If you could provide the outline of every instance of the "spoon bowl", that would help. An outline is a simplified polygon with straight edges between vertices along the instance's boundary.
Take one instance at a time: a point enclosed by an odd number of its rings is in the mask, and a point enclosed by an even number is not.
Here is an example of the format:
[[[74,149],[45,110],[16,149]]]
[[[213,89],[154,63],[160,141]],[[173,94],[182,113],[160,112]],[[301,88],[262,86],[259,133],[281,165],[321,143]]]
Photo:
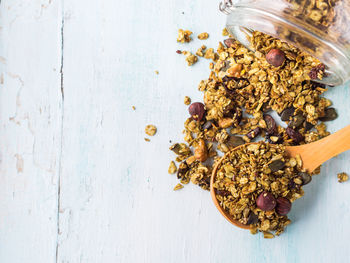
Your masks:
[[[335,133],[324,138],[318,141],[308,144],[297,146],[288,146],[285,148],[287,156],[292,157],[298,156],[299,154],[303,162],[303,168],[307,170],[310,174],[313,171],[323,163],[341,153],[346,151],[350,149],[350,125],[349,125]],[[228,155],[233,151],[235,151],[241,147],[244,147],[249,144],[255,144],[253,143],[249,143],[236,147],[228,152],[218,161],[213,170],[210,183],[210,191],[212,199],[216,207],[219,211],[229,222],[238,227],[245,229],[250,229],[250,225],[245,225],[234,219],[230,215],[230,214],[221,207],[216,197],[214,186],[215,179],[218,169],[225,158]]]

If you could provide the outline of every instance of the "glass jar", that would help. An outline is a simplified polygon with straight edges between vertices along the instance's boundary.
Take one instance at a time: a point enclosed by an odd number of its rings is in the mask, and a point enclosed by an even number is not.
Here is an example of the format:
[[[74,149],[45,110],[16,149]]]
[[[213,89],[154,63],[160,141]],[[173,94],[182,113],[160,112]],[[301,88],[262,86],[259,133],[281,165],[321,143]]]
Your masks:
[[[321,82],[330,85],[339,85],[344,83],[350,79],[350,0],[226,0],[220,4],[220,10],[228,15],[226,28],[229,32],[233,36],[248,48],[250,48],[249,37],[254,30],[273,36],[289,43],[299,48],[320,60],[326,67],[326,77]]]

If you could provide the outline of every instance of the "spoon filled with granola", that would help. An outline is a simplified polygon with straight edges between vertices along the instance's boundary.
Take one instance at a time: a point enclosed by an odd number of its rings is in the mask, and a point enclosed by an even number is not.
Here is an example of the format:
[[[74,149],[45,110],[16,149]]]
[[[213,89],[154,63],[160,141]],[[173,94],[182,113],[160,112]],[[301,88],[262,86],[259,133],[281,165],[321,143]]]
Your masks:
[[[304,192],[302,186],[308,184],[312,178],[312,172],[324,162],[341,153],[350,149],[350,125],[327,137],[316,142],[299,146],[286,146],[261,142],[241,145],[226,153],[216,164],[212,174],[210,188],[212,198],[217,208],[226,219],[236,226],[246,229],[250,229],[252,233],[263,232],[265,238],[273,238],[274,234],[278,235],[283,232],[285,227],[291,222],[287,215],[290,211],[295,200],[303,196]]]

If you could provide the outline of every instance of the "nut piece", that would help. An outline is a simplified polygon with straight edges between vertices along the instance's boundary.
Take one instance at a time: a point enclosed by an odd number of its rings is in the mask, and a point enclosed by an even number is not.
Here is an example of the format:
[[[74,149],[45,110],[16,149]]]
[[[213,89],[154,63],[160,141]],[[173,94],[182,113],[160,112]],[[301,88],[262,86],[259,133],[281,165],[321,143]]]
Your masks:
[[[197,102],[193,102],[189,107],[189,112],[190,114],[194,120],[201,121],[204,116],[205,112],[205,107],[203,103]]]
[[[276,205],[276,200],[273,195],[269,192],[267,192],[265,191],[260,194],[256,200],[257,207],[264,211],[269,211],[274,209]]]
[[[204,40],[208,39],[209,35],[207,32],[202,32],[204,33],[200,33],[198,36],[198,39],[203,40]]]
[[[234,121],[232,118],[221,118],[223,119],[219,119],[218,124],[220,128],[227,128],[233,125]]]
[[[239,78],[240,76],[240,74],[242,70],[242,66],[241,64],[237,64],[233,66],[228,69],[227,72],[230,77],[234,77]]]
[[[349,178],[349,177],[346,173],[342,172],[343,173],[339,173],[337,176],[338,178],[338,182],[341,183],[342,183],[348,180]]]
[[[273,66],[275,67],[279,67],[284,63],[285,59],[285,55],[283,51],[279,49],[272,49],[267,53],[266,58],[267,62]]]
[[[168,169],[168,173],[170,174],[174,174],[177,170],[177,168],[174,161],[171,161]]]
[[[291,209],[292,205],[290,201],[286,198],[282,197],[278,197],[276,201],[277,203],[276,207],[276,211],[278,214],[283,216],[288,214]]]
[[[207,147],[204,140],[202,139],[201,138],[198,142],[198,146],[195,149],[195,155],[194,153],[195,158],[201,162],[205,162],[207,160],[208,156],[208,152]]]
[[[156,134],[157,130],[156,126],[152,125],[147,125],[145,128],[145,133],[150,136],[154,136]]]

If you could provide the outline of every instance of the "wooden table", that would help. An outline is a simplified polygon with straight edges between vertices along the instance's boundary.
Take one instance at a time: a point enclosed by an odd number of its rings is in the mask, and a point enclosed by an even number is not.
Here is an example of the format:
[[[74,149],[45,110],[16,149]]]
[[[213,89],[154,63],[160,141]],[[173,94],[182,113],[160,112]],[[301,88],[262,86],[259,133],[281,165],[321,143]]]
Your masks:
[[[168,163],[175,157],[168,149],[170,141],[182,140],[181,132],[187,109],[183,104],[185,94],[194,100],[201,100],[202,94],[197,89],[198,82],[209,74],[208,61],[200,60],[194,67],[187,67],[183,57],[174,53],[178,49],[195,50],[202,44],[216,48],[226,18],[218,12],[218,2],[210,0],[200,1],[172,0],[163,1],[77,0],[2,0],[0,10],[0,207],[0,263],[137,262],[168,263],[191,262],[259,262],[349,262],[350,210],[350,182],[338,184],[336,174],[343,171],[350,173],[349,161],[350,153],[343,154],[325,164],[322,172],[305,189],[306,195],[294,205],[291,217],[294,222],[283,235],[272,240],[264,240],[261,235],[253,236],[245,231],[233,227],[216,211],[208,193],[191,184],[176,193],[172,189],[177,182],[175,176],[167,174]],[[330,89],[326,96],[332,99],[340,117],[329,125],[329,130],[334,131],[350,123],[349,88],[345,86]],[[181,45],[176,42],[178,28],[190,29],[196,34],[206,31],[210,33],[210,39]],[[158,134],[148,143],[144,141],[144,126],[151,123],[158,127]]]

